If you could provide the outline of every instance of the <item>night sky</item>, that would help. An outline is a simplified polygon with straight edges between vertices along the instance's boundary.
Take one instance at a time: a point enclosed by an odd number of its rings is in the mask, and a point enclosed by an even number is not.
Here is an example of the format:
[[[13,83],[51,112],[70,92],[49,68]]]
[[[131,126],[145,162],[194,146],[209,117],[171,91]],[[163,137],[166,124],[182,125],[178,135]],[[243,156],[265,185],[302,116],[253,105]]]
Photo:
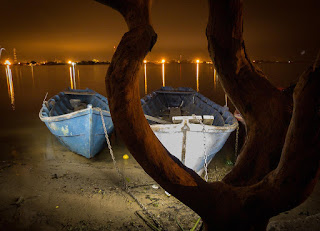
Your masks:
[[[12,58],[13,48],[17,50],[18,61],[66,60],[71,59],[79,61],[96,59],[101,60],[110,60],[114,50],[113,47],[118,44],[122,36],[127,30],[124,20],[119,13],[106,6],[91,0],[58,0],[54,1],[36,0],[29,1],[13,0],[0,0],[1,4],[0,21],[1,21],[0,46],[7,49],[2,54],[2,61],[6,58]],[[244,32],[247,50],[251,59],[286,60],[313,60],[320,48],[320,0],[293,1],[285,0],[244,0],[245,12]],[[205,31],[208,15],[207,0],[153,0],[152,19],[153,25],[158,35],[158,40],[152,52],[146,59],[155,60],[163,58],[169,59],[178,59],[181,54],[183,59],[209,59]]]

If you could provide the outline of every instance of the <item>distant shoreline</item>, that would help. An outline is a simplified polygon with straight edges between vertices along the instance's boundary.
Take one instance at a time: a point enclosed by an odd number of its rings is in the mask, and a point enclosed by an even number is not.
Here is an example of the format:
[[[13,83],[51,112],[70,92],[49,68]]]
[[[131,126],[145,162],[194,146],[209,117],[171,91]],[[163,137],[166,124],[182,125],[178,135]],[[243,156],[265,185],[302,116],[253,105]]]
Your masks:
[[[304,63],[309,64],[313,63],[313,60],[308,60],[310,61],[304,60],[279,60],[274,61],[268,60],[253,60],[252,63],[259,64],[289,64]],[[55,65],[70,65],[69,63],[65,62],[54,62],[56,61],[40,62],[32,61],[30,62],[21,62],[13,64],[11,65],[24,66],[41,66],[46,65],[50,66]],[[103,61],[99,62],[93,61],[81,61],[79,62],[73,62],[77,65],[108,65],[112,62],[108,61]],[[190,60],[185,60],[179,61],[175,60],[171,60],[171,61],[165,63],[168,64],[196,64],[194,61]],[[161,62],[155,61],[148,61],[147,64],[162,64]],[[204,61],[199,64],[213,64],[212,61]],[[0,65],[6,66],[6,64],[2,63]]]

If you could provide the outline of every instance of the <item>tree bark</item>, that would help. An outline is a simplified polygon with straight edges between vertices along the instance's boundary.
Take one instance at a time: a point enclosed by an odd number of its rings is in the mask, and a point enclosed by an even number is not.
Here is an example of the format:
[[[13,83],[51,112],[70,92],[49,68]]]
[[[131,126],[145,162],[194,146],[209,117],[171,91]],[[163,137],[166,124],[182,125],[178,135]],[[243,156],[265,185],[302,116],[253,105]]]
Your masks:
[[[210,54],[218,70],[223,87],[246,121],[248,138],[235,167],[222,182],[207,183],[193,171],[185,166],[167,151],[155,136],[144,116],[139,95],[138,75],[145,57],[155,44],[157,36],[150,23],[150,14],[151,0],[98,0],[119,11],[124,17],[128,25],[129,30],[123,37],[114,55],[107,73],[106,81],[107,95],[114,125],[131,153],[145,171],[167,191],[191,208],[201,216],[208,230],[265,230],[269,218],[281,212],[296,206],[306,199],[311,192],[319,176],[320,146],[319,132],[320,124],[319,102],[320,96],[317,89],[320,85],[320,72],[319,61],[302,76],[295,90],[293,101],[273,86],[251,63],[246,53],[242,33],[242,0],[209,0],[210,14],[207,32]]]
[[[280,162],[276,169],[268,174],[263,180],[252,186],[242,188],[241,193],[245,203],[245,207],[256,208],[251,211],[250,217],[265,218],[267,219],[281,212],[294,208],[303,202],[311,193],[315,185],[319,179],[320,171],[320,96],[319,88],[320,84],[320,64],[319,60],[302,75],[295,89],[293,98],[294,100],[294,107],[293,114],[282,151]]]
[[[232,102],[240,112],[246,121],[247,129],[247,138],[234,168],[224,179],[226,183],[238,186],[250,185],[259,181],[267,174],[277,166],[280,156],[288,125],[290,121],[292,106],[292,100],[285,95],[268,81],[263,73],[255,68],[254,64],[250,60],[246,52],[243,37],[243,2],[240,0],[209,0],[209,17],[207,29],[208,47],[210,55],[219,74],[222,86]]]
[[[150,24],[150,20],[144,21],[140,24],[135,22],[139,22],[142,20],[138,19],[133,23],[137,27],[131,28],[123,37],[114,55],[107,73],[106,81],[107,93],[110,109],[115,127],[127,146],[131,153],[148,174],[152,177],[164,188],[172,194],[176,194],[177,198],[181,198],[185,203],[190,205],[196,203],[190,198],[185,196],[185,192],[199,191],[199,187],[206,182],[193,171],[184,166],[179,160],[170,154],[168,152],[159,141],[154,134],[144,116],[139,97],[138,76],[142,62],[146,55],[152,48],[156,40],[157,35]],[[104,1],[105,4],[110,4],[113,8],[117,9],[117,4],[113,4],[113,1]],[[135,11],[135,8],[131,9],[121,10],[127,12],[131,15],[136,15],[129,10]],[[149,6],[150,8],[150,1],[144,1]],[[144,14],[150,14],[148,9]],[[122,7],[126,7],[125,3]],[[144,10],[147,7],[143,6]],[[131,20],[136,20],[132,17]]]

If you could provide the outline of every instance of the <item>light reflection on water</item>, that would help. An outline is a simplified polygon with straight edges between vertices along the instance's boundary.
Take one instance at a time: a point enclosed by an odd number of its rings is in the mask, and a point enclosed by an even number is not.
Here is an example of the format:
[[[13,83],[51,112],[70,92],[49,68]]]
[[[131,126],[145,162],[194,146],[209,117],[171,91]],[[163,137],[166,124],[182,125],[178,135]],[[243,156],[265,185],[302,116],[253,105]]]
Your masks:
[[[214,90],[216,90],[218,78],[216,69],[214,69],[214,75],[213,73],[214,78],[213,83],[214,81]]]
[[[12,109],[13,110],[15,110],[15,106],[14,89],[12,76],[12,72],[10,66],[11,65],[6,65],[6,76],[7,80],[8,94],[9,96]]]
[[[223,102],[223,91],[221,87],[218,87],[217,91],[213,92],[212,89],[214,85],[217,86],[217,78],[212,78],[213,74],[213,65],[203,64],[198,63],[196,64],[190,64],[166,63],[156,64],[148,63],[144,64],[142,77],[144,77],[140,79],[140,87],[141,96],[142,97],[146,94],[148,94],[155,90],[159,89],[161,86],[184,87],[190,87],[198,91],[218,103]]]
[[[70,68],[69,66],[70,80],[70,88],[73,89],[77,89],[76,79],[75,68],[75,64],[71,64]],[[78,71],[78,78],[79,76],[79,69]]]
[[[31,69],[32,81],[32,86],[35,87],[34,73],[34,69],[33,71],[34,67],[34,65],[32,64],[30,65]],[[21,68],[20,69],[21,71]]]
[[[165,87],[166,86],[165,81],[165,63],[162,63],[162,86]]]
[[[0,133],[0,144],[4,147],[3,152],[0,156],[0,160],[5,160],[9,158],[15,158],[16,155],[12,156],[12,152],[18,150],[18,155],[32,156],[33,159],[36,154],[39,159],[63,158],[61,153],[66,156],[75,156],[58,143],[38,117],[38,114],[42,104],[42,100],[48,91],[48,98],[68,87],[79,88],[90,88],[98,92],[103,95],[106,95],[105,86],[105,76],[107,71],[108,65],[76,65],[73,70],[69,65],[59,65],[57,66],[13,66],[13,73],[10,67],[4,66],[0,66],[0,104],[1,108]],[[164,85],[175,87],[191,87],[220,105],[224,105],[225,101],[223,89],[219,83],[219,78],[212,65],[199,63],[200,64],[168,64],[155,64],[149,63],[143,65],[139,79],[140,97],[150,93]],[[298,78],[298,77],[308,65],[306,64],[297,65],[293,64],[264,64],[259,66],[269,76],[271,81],[278,86],[284,87],[288,86]],[[114,149],[119,151],[115,153],[119,159],[127,151],[123,144],[115,138],[113,143]],[[221,152],[230,153],[234,150],[233,138],[233,134]],[[108,159],[106,153],[99,155],[94,159]],[[229,103],[230,111],[234,110],[230,102]],[[79,156],[71,158],[81,159]]]
[[[144,85],[145,91],[144,91],[146,95],[148,91],[147,78],[147,65],[148,64],[144,63],[144,80],[145,84]]]
[[[197,65],[196,76],[197,88],[196,89],[198,93],[199,91],[199,63],[195,64]]]

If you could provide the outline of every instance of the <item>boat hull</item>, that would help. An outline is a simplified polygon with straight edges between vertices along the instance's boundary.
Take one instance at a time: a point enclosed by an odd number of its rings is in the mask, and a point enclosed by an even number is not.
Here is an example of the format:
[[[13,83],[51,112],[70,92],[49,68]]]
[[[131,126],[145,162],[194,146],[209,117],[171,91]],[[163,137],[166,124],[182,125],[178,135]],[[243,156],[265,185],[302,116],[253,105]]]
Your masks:
[[[110,134],[113,130],[113,125],[110,113],[109,112],[98,107],[92,107],[92,105],[88,104],[87,108],[66,114],[55,116],[44,116],[45,112],[45,106],[43,106],[40,112],[40,118],[46,125],[52,134],[57,137],[60,142],[70,150],[87,158],[91,158],[101,151],[106,144],[105,135],[101,119],[101,115],[100,112],[102,112],[108,134]]]
[[[238,123],[230,111],[228,107],[219,105],[195,91],[189,88],[180,88],[176,89],[169,87],[164,87],[144,97],[141,101],[142,107],[150,126],[157,137],[166,149],[188,167],[192,169],[200,175],[204,172],[205,160],[208,165],[215,155],[223,146],[230,135],[237,127]]]
[[[204,172],[205,158],[208,165],[209,164],[217,152],[221,150],[226,141],[234,129],[219,129],[219,127],[197,124],[183,123],[178,124],[169,124],[171,125],[163,124],[151,125],[152,129],[159,140],[168,151],[182,162],[186,166],[190,168],[196,172],[200,175]]]

